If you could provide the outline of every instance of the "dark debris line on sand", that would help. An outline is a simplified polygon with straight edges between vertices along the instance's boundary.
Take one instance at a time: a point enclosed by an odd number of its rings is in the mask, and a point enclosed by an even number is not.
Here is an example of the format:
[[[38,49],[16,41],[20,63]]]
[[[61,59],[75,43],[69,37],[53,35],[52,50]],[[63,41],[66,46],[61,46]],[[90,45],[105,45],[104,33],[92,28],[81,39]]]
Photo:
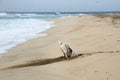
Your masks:
[[[79,57],[80,58],[86,57],[92,55],[100,53],[119,53],[120,51],[108,51],[104,52],[100,51],[99,52],[95,52],[82,54],[78,54],[78,56],[77,57],[73,57],[68,59],[65,59],[64,56],[62,56],[55,58],[45,59],[41,59],[29,61],[23,64],[21,64],[9,67],[2,69],[1,70],[11,69],[15,69],[20,68],[33,66],[37,66],[50,64],[63,61],[65,61],[69,60],[67,61],[75,59]]]
[[[63,61],[70,60],[74,59],[80,56],[82,57],[84,56],[82,54],[78,54],[80,55],[76,57],[74,57],[67,59],[63,56],[57,57],[57,58],[43,59],[34,60],[26,62],[26,63],[13,66],[2,69],[2,70],[9,69],[13,69],[25,67],[36,66],[45,65],[54,63]]]

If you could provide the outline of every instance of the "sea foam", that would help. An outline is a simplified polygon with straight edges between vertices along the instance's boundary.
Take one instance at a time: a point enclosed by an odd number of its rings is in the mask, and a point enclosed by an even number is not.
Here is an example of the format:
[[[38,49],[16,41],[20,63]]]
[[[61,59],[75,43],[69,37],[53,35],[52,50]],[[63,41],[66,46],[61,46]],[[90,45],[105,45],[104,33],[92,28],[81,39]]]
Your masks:
[[[17,45],[22,43],[28,40],[33,38],[45,36],[47,34],[37,34],[40,32],[45,31],[45,30],[50,28],[52,26],[53,22],[50,22],[38,19],[32,19],[28,18],[30,19],[0,19],[0,53],[4,53],[5,52],[9,49],[16,46]]]
[[[79,13],[73,14],[75,13],[21,13],[17,12],[19,13],[15,13],[9,12],[11,13],[6,13],[2,12],[1,14],[0,12],[0,53],[4,53],[5,52],[9,49],[28,40],[33,38],[45,36],[47,34],[37,34],[39,33],[46,30],[47,29],[48,29],[53,26],[53,22],[45,21],[45,19],[56,18],[60,18],[72,16],[79,16],[84,14]]]

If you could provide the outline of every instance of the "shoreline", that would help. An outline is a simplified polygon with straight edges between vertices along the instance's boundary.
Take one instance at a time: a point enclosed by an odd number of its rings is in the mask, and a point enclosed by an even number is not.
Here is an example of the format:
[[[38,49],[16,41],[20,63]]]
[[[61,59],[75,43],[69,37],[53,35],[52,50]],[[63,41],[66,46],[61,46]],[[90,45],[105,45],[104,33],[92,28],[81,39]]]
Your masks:
[[[72,17],[75,17],[73,16],[64,16],[66,17],[62,17],[50,19],[45,20],[47,19],[43,19],[41,20],[47,21],[51,23],[52,23],[51,27],[50,27],[47,29],[37,33],[35,34],[40,34],[44,36],[35,37],[27,40],[21,43],[16,45],[13,47],[12,47],[9,49],[1,53],[0,54],[2,58],[2,54],[3,55],[7,53],[10,53],[8,52],[12,50],[10,49],[13,49],[20,45],[21,45],[27,42],[28,41],[29,41],[40,38],[49,36],[50,35],[46,33],[50,31],[48,30],[52,30],[50,29],[53,28],[57,25],[55,25],[55,21],[61,19]],[[82,16],[84,16],[83,14]]]
[[[2,52],[0,52],[0,56],[1,56],[11,50],[12,48],[15,48],[16,46],[18,46],[30,40],[47,36],[49,34],[43,33],[45,32],[56,25],[54,25],[54,20],[57,20],[57,19],[63,19],[63,18],[67,18],[67,17],[73,17],[73,16],[58,17],[58,18],[53,18],[53,19],[40,19],[40,20],[49,22],[51,25],[48,29],[43,30],[43,31],[39,32],[38,33],[35,33],[36,35],[34,37],[27,39],[25,41],[23,41],[5,50],[2,50]],[[84,15],[81,15],[84,16]],[[35,37],[36,36],[36,37]]]
[[[62,52],[60,51],[59,46],[57,42],[59,40],[69,44],[74,51],[80,54],[84,54],[91,53],[95,55],[91,55],[83,57],[83,58],[79,57],[75,59],[71,60],[67,60],[60,62],[52,63],[40,66],[40,65],[36,66],[34,65],[17,69],[10,70],[0,71],[0,78],[3,80],[20,80],[20,79],[24,80],[28,79],[33,80],[37,80],[41,79],[48,80],[52,79],[53,80],[67,80],[65,79],[74,80],[81,80],[79,79],[85,80],[89,80],[87,79],[93,80],[97,80],[95,79],[102,80],[108,79],[115,80],[119,80],[120,78],[118,73],[120,73],[119,67],[120,65],[119,61],[120,59],[120,48],[119,50],[120,44],[120,35],[117,34],[120,34],[120,14],[103,14],[99,15],[95,15],[75,16],[70,16],[72,17],[54,19],[55,23],[55,26],[41,33],[44,33],[49,35],[40,38],[32,39],[11,49],[0,58],[0,69],[1,69],[17,65],[23,64],[30,61],[48,59],[46,60],[57,58],[57,59],[61,56],[63,56]],[[10,77],[8,76],[11,75]]]
[[[6,30],[6,33],[3,28],[3,31],[1,31],[1,35],[3,32],[3,35],[7,36],[5,37],[1,37],[1,41],[2,43],[0,45],[1,45],[0,54],[1,55],[5,53],[7,53],[7,51],[19,45],[20,44],[21,44],[31,39],[34,39],[38,37],[42,37],[48,35],[46,34],[40,34],[40,32],[46,31],[48,29],[54,26],[53,23],[55,22],[51,21],[50,21],[42,19],[26,19],[24,20],[23,18],[23,22],[21,19],[17,19],[17,20],[16,22],[12,20],[11,19],[8,23],[10,24],[7,25],[4,26],[11,27],[11,29],[10,30]],[[16,24],[18,21],[22,23],[20,24],[19,27],[17,27],[15,26],[19,26]],[[12,25],[13,23],[15,27],[13,27],[10,26],[11,23]],[[14,33],[16,32],[16,34],[12,34]],[[26,27],[30,26],[29,27],[29,28]],[[33,21],[32,23],[30,22]],[[20,27],[21,27],[22,28],[18,28]],[[17,36],[18,34],[18,38]],[[33,28],[35,29],[32,29]],[[10,32],[12,33],[9,33]],[[7,40],[4,40],[5,39]]]

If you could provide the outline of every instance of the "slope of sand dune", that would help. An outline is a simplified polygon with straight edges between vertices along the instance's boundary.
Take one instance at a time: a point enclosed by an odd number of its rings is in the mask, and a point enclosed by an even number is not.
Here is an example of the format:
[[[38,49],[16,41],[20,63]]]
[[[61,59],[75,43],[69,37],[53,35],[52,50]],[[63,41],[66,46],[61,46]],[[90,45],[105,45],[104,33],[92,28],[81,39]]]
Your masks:
[[[120,71],[120,20],[120,14],[102,14],[98,15],[91,15],[79,16],[69,17],[63,18],[53,19],[55,22],[55,26],[48,30],[42,33],[48,34],[48,36],[43,37],[30,40],[22,44],[17,46],[10,50],[1,57],[0,58],[0,80],[67,80],[65,79],[74,80],[120,80],[120,75],[119,77]],[[59,40],[69,44],[78,54],[83,54],[78,57],[73,59],[70,59],[66,60],[62,57],[63,55],[59,48],[59,46],[57,42]]]

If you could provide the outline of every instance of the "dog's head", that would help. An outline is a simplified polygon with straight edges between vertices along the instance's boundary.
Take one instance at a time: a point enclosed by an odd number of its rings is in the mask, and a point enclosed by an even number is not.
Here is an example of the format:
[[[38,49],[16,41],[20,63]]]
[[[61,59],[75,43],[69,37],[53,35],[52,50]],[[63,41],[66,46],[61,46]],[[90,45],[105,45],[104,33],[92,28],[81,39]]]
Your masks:
[[[60,41],[58,41],[59,45],[62,45],[62,42]]]

